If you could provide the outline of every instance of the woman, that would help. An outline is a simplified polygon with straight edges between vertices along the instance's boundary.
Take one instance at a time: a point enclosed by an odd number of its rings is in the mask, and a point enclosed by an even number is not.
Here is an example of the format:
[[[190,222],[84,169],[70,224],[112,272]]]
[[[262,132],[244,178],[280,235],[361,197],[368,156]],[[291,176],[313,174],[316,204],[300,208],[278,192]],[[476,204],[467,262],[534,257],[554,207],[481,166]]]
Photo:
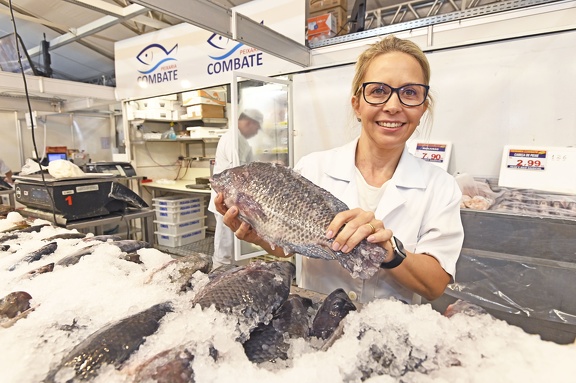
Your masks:
[[[353,81],[351,104],[356,116],[362,125],[360,136],[349,144],[331,150],[313,153],[302,158],[294,169],[316,184],[326,189],[347,204],[352,209],[337,214],[326,230],[327,238],[334,238],[333,249],[348,252],[364,238],[387,249],[387,256],[380,271],[368,280],[354,279],[336,262],[302,257],[301,287],[327,294],[339,287],[344,288],[351,298],[366,302],[373,299],[393,296],[406,302],[419,302],[420,295],[432,301],[440,296],[455,274],[455,266],[464,240],[459,208],[461,193],[453,177],[441,169],[409,154],[405,144],[419,125],[423,115],[432,106],[429,94],[430,68],[424,53],[412,42],[389,36],[371,46],[359,56]],[[224,221],[235,233],[238,238],[260,245],[275,255],[283,255],[280,249],[271,250],[248,225],[237,219],[237,207],[231,207],[227,212],[219,194],[215,204],[224,215]]]

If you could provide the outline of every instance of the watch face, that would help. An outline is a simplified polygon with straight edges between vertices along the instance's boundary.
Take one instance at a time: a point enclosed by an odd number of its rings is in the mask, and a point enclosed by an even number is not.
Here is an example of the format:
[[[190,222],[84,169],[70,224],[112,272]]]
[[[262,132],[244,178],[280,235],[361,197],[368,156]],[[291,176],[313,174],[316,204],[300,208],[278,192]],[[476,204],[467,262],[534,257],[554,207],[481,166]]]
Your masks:
[[[406,256],[405,250],[403,244],[400,240],[395,237],[393,237],[394,243],[395,243],[395,247],[394,249],[398,256],[401,256],[405,258]]]

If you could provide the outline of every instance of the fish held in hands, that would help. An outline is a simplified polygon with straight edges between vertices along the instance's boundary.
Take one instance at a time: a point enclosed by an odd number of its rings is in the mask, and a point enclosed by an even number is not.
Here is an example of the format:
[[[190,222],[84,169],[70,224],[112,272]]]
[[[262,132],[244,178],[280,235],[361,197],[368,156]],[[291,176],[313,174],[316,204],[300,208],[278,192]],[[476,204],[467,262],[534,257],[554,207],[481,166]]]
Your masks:
[[[382,247],[368,242],[364,240],[348,253],[333,251],[331,247],[334,240],[326,238],[326,230],[337,213],[348,210],[346,204],[324,189],[318,186],[291,169],[282,165],[260,162],[253,162],[248,164],[228,169],[211,177],[211,187],[218,193],[223,193],[226,206],[236,206],[239,210],[239,218],[251,225],[258,235],[273,247],[282,247],[286,254],[298,253],[307,257],[338,261],[355,278],[368,279],[380,269],[380,265],[386,257],[386,250]]]

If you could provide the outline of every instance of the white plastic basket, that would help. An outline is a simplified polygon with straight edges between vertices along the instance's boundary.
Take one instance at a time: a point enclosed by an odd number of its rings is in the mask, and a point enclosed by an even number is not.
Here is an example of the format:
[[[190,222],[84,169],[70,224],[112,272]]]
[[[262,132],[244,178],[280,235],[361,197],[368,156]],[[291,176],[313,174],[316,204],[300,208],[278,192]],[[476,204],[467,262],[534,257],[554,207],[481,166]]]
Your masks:
[[[169,196],[154,198],[152,199],[154,206],[166,207],[170,207],[174,208],[183,205],[188,205],[203,202],[204,198],[203,196],[195,197],[190,197],[175,195]]]
[[[154,221],[156,224],[157,232],[160,233],[174,235],[178,235],[189,232],[196,229],[204,227],[204,224],[206,216],[198,218],[191,219],[193,220],[178,223]]]
[[[177,247],[186,245],[200,240],[205,238],[205,233],[206,227],[204,227],[199,229],[177,235],[167,234],[159,232],[155,232],[157,239],[158,244],[162,246],[173,247]]]
[[[200,207],[204,207],[204,204],[199,202],[195,202],[197,203],[184,204],[172,207],[170,206],[161,206],[154,204],[153,205],[156,211],[159,212],[168,212],[173,213],[178,212],[183,210],[194,209]]]
[[[164,211],[156,210],[156,217],[157,221],[161,222],[176,223],[186,222],[192,220],[196,218],[200,218],[205,216],[205,209],[203,205],[195,208],[189,209],[182,209],[174,211]]]

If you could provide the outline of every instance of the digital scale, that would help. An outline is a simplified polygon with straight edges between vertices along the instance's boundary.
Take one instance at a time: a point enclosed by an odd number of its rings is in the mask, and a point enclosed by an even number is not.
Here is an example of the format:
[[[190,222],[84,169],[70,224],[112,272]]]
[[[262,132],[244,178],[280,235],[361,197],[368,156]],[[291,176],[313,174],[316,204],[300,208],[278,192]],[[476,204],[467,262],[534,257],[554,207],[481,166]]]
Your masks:
[[[129,163],[125,162],[97,162],[86,164],[85,169],[85,173],[108,173],[116,176],[125,177],[133,177],[137,175],[135,170],[133,166]]]
[[[44,175],[45,183],[39,174],[23,176],[14,176],[15,182],[15,196],[17,201],[26,206],[25,213],[54,222],[54,216],[56,216],[56,223],[65,225],[71,221],[105,216],[115,212],[123,211],[129,206],[141,208],[149,206],[137,194],[123,185],[115,181],[115,177],[111,174],[87,174],[83,177],[74,177],[62,179],[56,179],[48,174]]]

